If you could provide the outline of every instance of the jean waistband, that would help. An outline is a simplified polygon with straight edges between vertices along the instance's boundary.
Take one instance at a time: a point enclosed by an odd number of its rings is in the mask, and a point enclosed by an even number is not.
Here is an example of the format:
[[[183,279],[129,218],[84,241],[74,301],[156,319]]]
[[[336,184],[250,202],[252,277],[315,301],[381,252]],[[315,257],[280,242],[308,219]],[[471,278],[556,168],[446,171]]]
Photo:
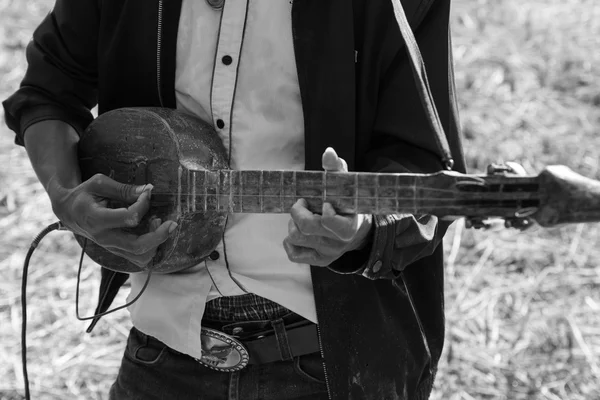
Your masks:
[[[288,310],[286,314],[276,318],[248,321],[215,321],[207,318],[203,318],[201,323],[203,327],[214,329],[243,339],[258,334],[268,334],[273,332],[275,324],[280,324],[287,327],[309,325],[314,323],[295,313]]]
[[[204,313],[204,319],[215,321],[221,321],[225,322],[232,321],[254,321],[276,319],[284,315],[288,314],[290,310],[277,303],[252,293],[242,295],[220,297],[207,302]]]

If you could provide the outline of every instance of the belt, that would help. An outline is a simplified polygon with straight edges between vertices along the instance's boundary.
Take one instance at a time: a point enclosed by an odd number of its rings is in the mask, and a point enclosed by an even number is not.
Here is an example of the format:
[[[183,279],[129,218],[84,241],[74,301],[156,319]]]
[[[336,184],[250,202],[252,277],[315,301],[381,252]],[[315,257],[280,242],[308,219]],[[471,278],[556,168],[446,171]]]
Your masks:
[[[283,326],[283,319],[273,321],[273,328],[265,329],[247,334],[229,334],[216,329],[205,327],[201,328],[202,357],[196,360],[208,368],[225,372],[241,370],[249,364],[261,364],[290,359],[297,356],[314,353],[320,351],[317,325],[306,320],[289,324]],[[241,330],[243,326],[250,323],[227,324],[225,330],[235,332]]]

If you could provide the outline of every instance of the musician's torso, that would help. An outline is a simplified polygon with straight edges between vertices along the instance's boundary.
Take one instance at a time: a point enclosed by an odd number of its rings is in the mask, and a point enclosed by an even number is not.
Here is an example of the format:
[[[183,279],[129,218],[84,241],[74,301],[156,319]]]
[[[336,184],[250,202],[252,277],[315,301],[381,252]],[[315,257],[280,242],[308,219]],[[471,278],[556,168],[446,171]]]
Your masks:
[[[203,1],[183,0],[178,32],[175,81],[177,108],[212,122],[228,153],[232,169],[275,169],[304,170],[304,124],[292,37],[290,2],[227,2],[222,12],[214,10]],[[200,357],[196,352],[201,347],[189,342],[187,333],[190,328],[190,318],[196,326],[201,319],[205,302],[215,297],[245,294],[245,290],[273,300],[315,322],[316,315],[309,265],[294,264],[288,259],[281,242],[287,235],[288,214],[231,214],[223,238],[216,250],[221,256],[175,275],[153,276],[146,293],[131,309],[133,321],[142,330],[162,340],[176,349]],[[137,293],[145,281],[145,274],[135,274],[131,293]],[[182,313],[173,313],[172,309],[180,309]]]

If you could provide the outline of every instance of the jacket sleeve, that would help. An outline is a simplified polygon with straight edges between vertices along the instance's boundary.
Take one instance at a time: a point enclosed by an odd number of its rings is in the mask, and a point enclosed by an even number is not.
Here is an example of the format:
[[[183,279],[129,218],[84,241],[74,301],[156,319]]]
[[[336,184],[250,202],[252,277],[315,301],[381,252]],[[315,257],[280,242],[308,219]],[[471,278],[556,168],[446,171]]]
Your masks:
[[[431,173],[444,169],[440,150],[437,146],[433,131],[429,127],[426,114],[422,106],[411,69],[409,55],[402,45],[381,81],[377,113],[371,135],[371,145],[366,154],[364,170],[376,172],[398,172]],[[392,279],[410,264],[433,253],[442,240],[449,224],[431,215],[394,214],[374,217],[372,233],[369,244],[359,251],[348,252],[328,267],[337,273],[360,274],[370,279]],[[464,173],[465,167],[460,137],[454,83],[453,64],[449,26],[450,0],[437,0],[431,7],[415,31],[415,35],[427,69],[430,86],[455,162],[454,170]]]
[[[16,133],[15,143],[23,145],[23,133],[32,124],[45,120],[61,120],[69,124],[80,134],[93,118],[90,110],[97,104],[97,49],[99,18],[99,7],[98,0],[57,0],[53,9],[35,31],[26,51],[28,66],[23,80],[18,90],[3,102],[6,124]]]

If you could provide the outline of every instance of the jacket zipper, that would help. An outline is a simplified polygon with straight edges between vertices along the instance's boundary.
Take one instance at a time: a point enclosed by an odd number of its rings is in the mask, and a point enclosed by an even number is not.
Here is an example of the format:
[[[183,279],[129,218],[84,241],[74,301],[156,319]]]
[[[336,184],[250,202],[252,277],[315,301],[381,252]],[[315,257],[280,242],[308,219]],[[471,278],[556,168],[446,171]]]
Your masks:
[[[162,96],[161,81],[161,63],[162,41],[162,37],[163,13],[163,0],[159,0],[158,6],[158,10],[157,43],[157,78],[156,76],[157,84],[158,97],[161,107],[164,107]]]
[[[323,361],[322,361],[324,372],[326,387],[329,400],[331,400],[332,399],[331,394],[329,383],[328,375],[325,362],[325,358],[322,344],[320,327],[317,323],[317,330],[320,353]]]
[[[301,101],[303,105],[305,101],[304,95],[302,89],[302,84],[300,81],[302,78],[301,71],[297,68],[299,63],[298,62],[296,44],[297,38],[297,34],[296,27],[294,21],[294,11],[297,3],[293,0],[291,9],[292,35],[293,36],[292,41],[298,75],[300,89]],[[323,367],[328,398],[330,400],[332,399],[327,369],[326,366],[324,352],[322,342],[320,326],[317,322],[317,333],[319,345],[320,353],[322,360]],[[308,148],[309,144],[308,140],[309,139],[305,138],[305,148]]]

